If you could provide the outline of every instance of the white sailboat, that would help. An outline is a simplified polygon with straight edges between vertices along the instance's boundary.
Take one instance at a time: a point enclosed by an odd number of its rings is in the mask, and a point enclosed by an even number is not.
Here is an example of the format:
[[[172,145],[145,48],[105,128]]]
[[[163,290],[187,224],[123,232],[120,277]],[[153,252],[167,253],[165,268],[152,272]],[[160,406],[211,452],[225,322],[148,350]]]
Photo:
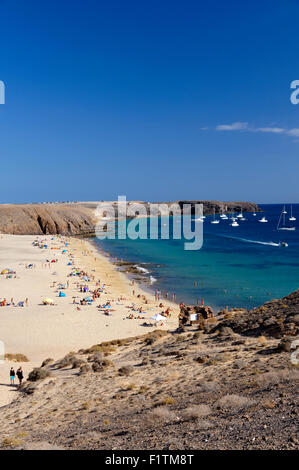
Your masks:
[[[231,224],[232,227],[236,227],[240,225],[239,224],[236,220],[233,220],[233,222]]]
[[[219,224],[220,221],[219,220],[215,218],[215,209],[214,207],[214,211],[213,220],[212,219],[211,224]]]
[[[284,206],[282,211],[280,215],[277,227],[277,230],[281,230],[294,231],[296,230],[296,227],[294,226],[286,226],[286,217],[287,211],[285,210],[285,206]]]
[[[293,216],[292,211],[292,204],[291,207],[291,218],[290,216],[289,221],[296,221],[296,218]]]
[[[259,222],[263,223],[267,223],[268,221],[263,215],[262,219],[259,219]]]

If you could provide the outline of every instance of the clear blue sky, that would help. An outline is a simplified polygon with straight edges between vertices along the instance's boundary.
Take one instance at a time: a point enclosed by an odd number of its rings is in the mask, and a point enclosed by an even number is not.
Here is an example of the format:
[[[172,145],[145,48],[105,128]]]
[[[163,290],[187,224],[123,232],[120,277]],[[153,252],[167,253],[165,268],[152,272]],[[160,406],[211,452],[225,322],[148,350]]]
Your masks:
[[[290,82],[299,78],[299,2],[295,0],[207,1],[152,0],[148,1],[116,0],[0,0],[0,79],[6,84],[6,105],[0,105],[1,202],[25,202],[55,200],[88,200],[113,199],[124,193],[128,199],[155,200],[198,199],[249,200],[259,202],[298,202],[299,148],[299,129],[299,107],[290,103]]]

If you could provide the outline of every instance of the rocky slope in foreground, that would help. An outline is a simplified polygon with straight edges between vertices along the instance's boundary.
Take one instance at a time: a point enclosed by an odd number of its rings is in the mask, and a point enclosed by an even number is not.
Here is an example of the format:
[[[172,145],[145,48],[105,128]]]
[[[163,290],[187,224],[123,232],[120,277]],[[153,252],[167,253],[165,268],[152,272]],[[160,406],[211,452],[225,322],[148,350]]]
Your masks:
[[[290,352],[280,346],[280,340],[272,337],[245,337],[220,324],[216,325],[213,318],[206,321],[217,327],[213,333],[197,332],[195,325],[187,327],[185,333],[155,331],[143,336],[96,345],[89,349],[70,354],[56,363],[47,360],[41,368],[35,371],[24,385],[23,394],[11,404],[0,409],[0,448],[31,449],[158,449],[169,450],[188,449],[298,449],[298,389],[299,369],[290,361]]]
[[[90,234],[94,232],[96,223],[95,212],[98,202],[91,202],[87,203],[44,204],[8,205],[0,205],[0,233],[37,235],[46,234],[63,234],[67,235]],[[204,204],[204,213],[212,213],[214,206],[217,213],[222,210],[247,211],[259,211],[257,204],[242,202],[244,203],[225,203],[217,201],[178,201],[179,206],[182,208],[184,203],[191,203],[192,208],[196,202]],[[117,215],[118,203],[112,202],[116,214]],[[147,213],[149,212],[149,203],[141,203],[145,205]],[[134,201],[127,204],[134,206]],[[172,203],[164,203],[170,206]]]
[[[231,318],[227,318],[220,324],[224,327],[232,328],[236,333],[240,333],[251,336],[257,336],[262,334],[267,336],[271,336],[277,338],[281,338],[285,336],[293,337],[299,334],[299,290],[298,290],[281,299],[274,299],[266,303],[262,306],[241,314],[242,315],[231,315]],[[229,313],[226,317],[229,317]]]

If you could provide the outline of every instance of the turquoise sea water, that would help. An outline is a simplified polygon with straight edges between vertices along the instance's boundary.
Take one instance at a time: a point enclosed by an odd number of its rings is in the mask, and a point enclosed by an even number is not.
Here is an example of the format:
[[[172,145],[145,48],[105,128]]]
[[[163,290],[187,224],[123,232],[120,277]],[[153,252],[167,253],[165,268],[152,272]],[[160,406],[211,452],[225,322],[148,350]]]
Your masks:
[[[214,225],[210,223],[211,217],[207,217],[203,225],[204,237],[203,248],[197,251],[186,251],[182,248],[185,240],[129,240],[94,240],[98,245],[113,256],[138,264],[150,272],[146,275],[154,277],[157,281],[150,288],[169,292],[169,298],[175,292],[177,302],[194,303],[204,297],[205,302],[217,308],[228,306],[251,308],[273,298],[280,298],[299,288],[299,205],[293,205],[293,214],[297,219],[298,227],[296,231],[277,231],[276,226],[282,209],[281,205],[260,205],[264,212],[254,216],[250,213],[244,214],[246,221],[239,221],[239,227],[231,227],[231,221],[226,220]],[[268,223],[257,222],[264,215],[268,219]],[[287,241],[288,247],[277,246],[280,241]]]

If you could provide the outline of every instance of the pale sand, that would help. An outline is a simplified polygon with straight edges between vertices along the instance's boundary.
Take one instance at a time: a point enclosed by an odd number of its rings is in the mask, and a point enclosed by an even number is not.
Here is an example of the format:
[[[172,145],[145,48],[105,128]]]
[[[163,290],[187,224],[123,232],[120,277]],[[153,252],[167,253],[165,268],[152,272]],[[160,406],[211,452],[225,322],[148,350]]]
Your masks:
[[[136,285],[132,286],[130,281],[125,274],[119,272],[106,256],[100,254],[91,243],[77,239],[62,238],[47,236],[26,236],[0,235],[0,272],[5,268],[16,270],[17,278],[7,279],[5,275],[0,275],[0,299],[6,298],[8,303],[12,297],[15,303],[29,298],[29,307],[20,307],[8,306],[0,308],[0,340],[4,342],[6,353],[21,353],[26,355],[31,362],[19,364],[6,361],[0,365],[0,406],[7,404],[17,396],[15,389],[9,386],[9,370],[12,364],[16,370],[22,364],[25,378],[30,371],[48,357],[59,359],[71,351],[76,351],[107,340],[144,334],[157,328],[141,326],[144,321],[150,322],[151,315],[162,311],[152,295],[144,291]],[[78,296],[79,300],[88,295],[78,292],[77,283],[85,284],[76,277],[67,277],[74,266],[66,266],[70,259],[72,253],[76,268],[82,269],[96,278],[87,285],[94,290],[97,279],[101,279],[101,285],[106,284],[107,293],[95,300],[92,305],[80,306],[80,312],[72,302],[72,296]],[[159,329],[175,329],[177,325],[178,306],[162,298],[163,305],[171,306],[172,316],[162,325],[158,324]],[[132,313],[136,316],[144,316],[146,319],[125,319],[132,311],[125,307],[133,303],[143,307],[147,314]],[[65,290],[67,296],[59,299],[57,287],[51,288],[53,281],[66,283],[68,279],[70,283],[69,288]],[[96,306],[113,299],[111,316],[105,316]],[[41,249],[32,245],[35,239],[46,241],[48,249]],[[41,305],[42,298],[51,297],[55,303],[54,307]],[[46,259],[58,258],[58,262],[45,267]],[[146,295],[149,303],[145,304],[136,295]],[[26,270],[25,265],[31,263],[35,264],[34,268]],[[116,301],[120,296],[124,297],[128,300]],[[65,240],[69,243],[69,247],[64,247]],[[63,249],[67,250],[67,254],[62,254]],[[53,251],[51,247],[60,247]],[[131,295],[134,288],[135,296]]]

